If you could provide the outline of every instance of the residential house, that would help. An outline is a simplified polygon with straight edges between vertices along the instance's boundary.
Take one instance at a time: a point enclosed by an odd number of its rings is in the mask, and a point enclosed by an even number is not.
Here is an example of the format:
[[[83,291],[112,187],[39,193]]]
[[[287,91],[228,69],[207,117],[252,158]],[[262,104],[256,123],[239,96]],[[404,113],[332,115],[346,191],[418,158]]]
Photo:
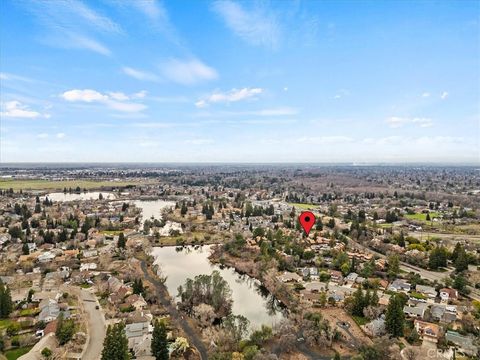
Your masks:
[[[315,267],[306,267],[300,269],[300,275],[302,275],[305,280],[308,279],[312,280],[314,281],[319,280],[319,273],[317,268]]]
[[[440,335],[440,329],[439,325],[419,320],[415,320],[414,322],[414,326],[418,334],[419,334],[423,341],[429,341],[435,343],[437,343]]]
[[[347,283],[352,285],[354,284],[356,280],[359,276],[357,273],[353,272],[350,272],[345,279]]]
[[[55,257],[55,256],[52,252],[48,251],[46,251],[42,253],[37,257],[38,262],[43,263],[47,263],[52,261]]]
[[[305,290],[306,290],[313,293],[318,293],[326,290],[327,284],[322,282],[314,281],[316,282],[309,282],[304,284]]]
[[[397,279],[393,281],[388,288],[388,290],[395,292],[402,292],[407,293],[410,291],[411,287],[411,285],[407,282],[405,280],[399,279]]]
[[[41,310],[38,316],[38,321],[42,321],[47,323],[56,319],[60,313],[60,308],[56,300],[50,299],[48,299],[45,305],[41,306]]]
[[[427,308],[427,304],[423,303],[418,303],[414,306],[410,306],[406,305],[403,310],[405,314],[409,317],[414,318],[423,318],[425,314],[425,312]]]
[[[453,301],[458,299],[458,291],[454,289],[450,288],[442,288],[439,293],[442,302],[446,302]]]
[[[434,287],[421,285],[416,285],[416,292],[426,297],[431,300],[435,299],[437,295],[437,292]]]
[[[447,323],[451,323],[457,319],[457,310],[456,306],[452,305],[438,304],[434,304],[433,306],[432,304],[430,311],[432,316],[435,320],[440,321]]]
[[[124,302],[127,306],[132,306],[137,310],[142,310],[146,308],[147,306],[147,304],[142,295],[132,294],[125,299]]]
[[[479,348],[473,344],[473,338],[469,336],[464,336],[454,331],[447,330],[445,337],[446,340],[454,344],[458,347],[458,351],[466,355],[474,357],[479,355]]]
[[[285,283],[292,282],[300,282],[302,281],[302,277],[295,273],[285,271],[284,273],[279,276],[278,275],[278,280],[279,280]]]
[[[331,275],[330,281],[339,284],[337,285],[342,285],[343,283],[343,276],[341,272],[336,270],[331,270],[329,271],[330,277]]]
[[[386,333],[385,318],[383,314],[382,315],[382,316],[378,318],[373,320],[365,325],[364,329],[370,336],[375,337],[381,336],[385,334]]]

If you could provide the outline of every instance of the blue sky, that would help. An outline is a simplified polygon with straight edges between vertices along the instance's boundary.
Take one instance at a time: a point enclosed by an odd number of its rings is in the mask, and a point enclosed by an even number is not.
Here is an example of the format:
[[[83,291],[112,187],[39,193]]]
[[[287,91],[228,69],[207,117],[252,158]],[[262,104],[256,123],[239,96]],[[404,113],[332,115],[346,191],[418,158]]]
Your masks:
[[[0,162],[74,162],[437,162],[480,163],[480,13],[478,1],[221,1],[107,1],[21,1],[1,0],[0,62],[1,126]]]

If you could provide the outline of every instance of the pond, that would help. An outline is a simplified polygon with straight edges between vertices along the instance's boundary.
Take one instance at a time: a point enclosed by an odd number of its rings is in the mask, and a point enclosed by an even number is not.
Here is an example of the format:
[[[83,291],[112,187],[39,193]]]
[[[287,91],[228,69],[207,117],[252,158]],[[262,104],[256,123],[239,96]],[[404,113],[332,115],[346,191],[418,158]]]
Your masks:
[[[233,305],[232,311],[236,315],[243,315],[249,320],[252,329],[260,328],[262,324],[264,324],[272,327],[279,323],[284,317],[283,311],[278,301],[263,288],[258,280],[252,278],[246,275],[241,275],[232,268],[227,268],[212,264],[208,258],[211,251],[211,245],[200,247],[188,247],[180,249],[175,247],[156,247],[152,249],[152,254],[155,259],[155,264],[158,264],[162,275],[167,277],[166,285],[171,296],[176,297],[178,293],[177,288],[184,283],[187,278],[193,278],[197,275],[204,274],[211,274],[213,270],[217,270],[228,283],[232,291]]]
[[[137,200],[132,202],[137,208],[141,209],[142,215],[142,219],[141,224],[143,224],[146,219],[154,218],[160,220],[162,217],[162,213],[163,209],[175,206],[175,202],[171,201],[159,200]]]
[[[74,193],[76,192],[68,193],[59,192],[55,193],[50,193],[46,195],[49,200],[56,202],[63,202],[81,200],[95,200],[99,199],[99,195],[102,194],[103,198],[111,200],[116,198],[114,193],[108,192],[86,192]],[[41,198],[42,200],[45,199],[45,196]]]

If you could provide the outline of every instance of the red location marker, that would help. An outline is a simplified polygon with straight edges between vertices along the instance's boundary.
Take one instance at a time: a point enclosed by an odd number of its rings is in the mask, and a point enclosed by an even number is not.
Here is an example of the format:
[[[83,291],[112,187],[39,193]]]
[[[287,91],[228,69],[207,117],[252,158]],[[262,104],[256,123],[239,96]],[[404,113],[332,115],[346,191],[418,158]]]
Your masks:
[[[305,211],[307,212],[302,212],[299,216],[299,221],[307,236],[309,235],[309,233],[315,222],[315,217],[313,213],[309,211]]]

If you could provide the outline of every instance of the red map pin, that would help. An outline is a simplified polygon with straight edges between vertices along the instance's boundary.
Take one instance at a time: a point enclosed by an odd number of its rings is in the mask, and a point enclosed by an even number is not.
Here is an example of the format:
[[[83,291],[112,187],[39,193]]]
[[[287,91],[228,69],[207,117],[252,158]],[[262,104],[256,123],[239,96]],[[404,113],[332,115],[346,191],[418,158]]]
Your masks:
[[[309,235],[309,233],[315,222],[315,217],[313,213],[309,211],[305,211],[307,212],[302,212],[299,216],[299,221],[307,236]]]

